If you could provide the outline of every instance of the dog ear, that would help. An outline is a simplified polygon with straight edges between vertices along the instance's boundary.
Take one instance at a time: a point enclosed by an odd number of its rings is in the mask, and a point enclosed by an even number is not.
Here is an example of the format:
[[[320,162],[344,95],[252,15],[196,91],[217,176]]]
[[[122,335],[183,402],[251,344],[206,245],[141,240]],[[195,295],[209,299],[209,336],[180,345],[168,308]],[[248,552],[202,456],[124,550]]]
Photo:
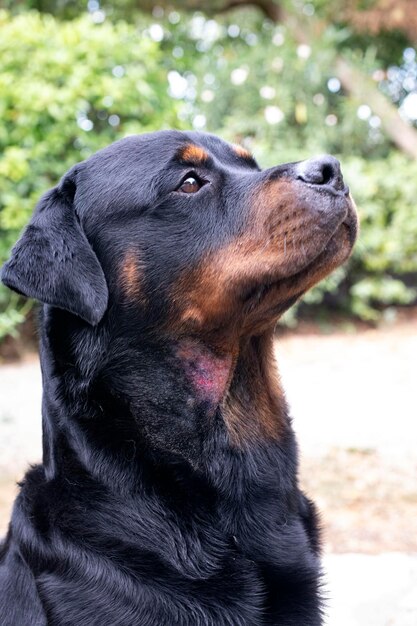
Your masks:
[[[3,283],[16,292],[50,305],[64,309],[80,317],[92,325],[98,325],[106,310],[108,299],[108,289],[102,268],[82,228],[74,207],[74,199],[76,188],[76,168],[73,168],[61,181],[59,185],[49,191],[41,198],[30,221],[12,250],[10,259],[2,268],[0,276]]]

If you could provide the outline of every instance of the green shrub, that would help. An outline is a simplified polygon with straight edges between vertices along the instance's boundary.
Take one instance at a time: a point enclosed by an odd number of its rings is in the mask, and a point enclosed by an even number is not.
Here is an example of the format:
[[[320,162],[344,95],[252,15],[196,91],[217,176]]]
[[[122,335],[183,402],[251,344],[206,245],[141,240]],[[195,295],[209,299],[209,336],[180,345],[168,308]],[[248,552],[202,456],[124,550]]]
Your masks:
[[[155,19],[135,13],[136,25],[107,20],[97,25],[89,14],[67,22],[33,12],[12,15],[0,10],[0,263],[4,260],[42,193],[57,182],[67,168],[124,135],[169,127],[200,126],[233,141],[243,140],[264,167],[286,161],[302,159],[324,151],[339,154],[347,181],[356,200],[361,217],[361,236],[350,262],[305,296],[302,307],[291,311],[292,320],[303,309],[326,311],[331,307],[366,320],[376,320],[384,308],[413,302],[416,298],[417,254],[417,165],[396,152],[378,126],[356,116],[359,104],[341,91],[328,91],[338,36],[331,29],[309,49],[301,49],[284,28],[261,20],[258,14],[243,11],[214,22],[200,15],[180,16],[149,26]],[[0,338],[13,333],[27,313],[28,304],[0,286]],[[362,56],[361,68],[371,73],[374,68],[373,56]],[[179,79],[180,91],[169,90],[169,79]]]
[[[364,320],[378,320],[380,310],[387,306],[411,304],[417,297],[417,163],[409,160],[394,151],[387,159],[379,161],[352,160],[346,162],[345,175],[350,184],[361,215],[361,234],[351,263],[348,281],[349,289],[346,309]]]
[[[177,103],[168,96],[166,70],[162,67],[160,46],[142,29],[141,35],[135,27],[122,22],[94,24],[88,15],[69,22],[60,22],[49,16],[41,16],[35,12],[25,13],[13,18],[6,12],[0,10],[0,54],[1,62],[0,85],[0,262],[4,261],[21,228],[25,225],[40,195],[57,182],[66,169],[98,149],[127,134],[143,132],[157,128],[178,127]],[[1,286],[0,291],[0,338],[10,333],[26,312],[26,307]]]

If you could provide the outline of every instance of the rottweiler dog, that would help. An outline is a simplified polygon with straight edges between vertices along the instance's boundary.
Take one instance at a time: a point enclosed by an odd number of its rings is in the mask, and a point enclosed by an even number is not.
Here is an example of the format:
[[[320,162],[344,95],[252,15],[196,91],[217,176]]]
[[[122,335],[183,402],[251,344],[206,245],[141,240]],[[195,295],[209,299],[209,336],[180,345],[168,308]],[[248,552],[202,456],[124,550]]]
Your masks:
[[[348,258],[357,234],[356,212],[336,159],[327,156],[261,170],[250,153],[207,133],[164,131],[122,139],[73,167],[42,199],[2,271],[1,279],[9,288],[43,303],[40,320],[40,346],[43,381],[43,461],[27,472],[15,503],[8,534],[0,550],[0,621],[3,626],[317,626],[322,624],[319,529],[314,505],[300,491],[297,478],[297,450],[285,398],[274,363],[273,347],[275,322],[300,296]]]

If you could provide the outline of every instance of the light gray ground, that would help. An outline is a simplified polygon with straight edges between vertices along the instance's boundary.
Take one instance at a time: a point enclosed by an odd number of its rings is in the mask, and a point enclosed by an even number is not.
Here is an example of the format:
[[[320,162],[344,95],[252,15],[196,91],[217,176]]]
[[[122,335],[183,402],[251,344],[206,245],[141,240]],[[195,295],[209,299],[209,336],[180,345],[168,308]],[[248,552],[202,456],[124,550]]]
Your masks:
[[[417,316],[390,328],[323,335],[305,332],[280,338],[277,342],[277,357],[283,382],[289,400],[302,454],[302,484],[318,503],[323,513],[326,548],[325,565],[327,584],[329,626],[417,626],[417,428],[416,373],[417,369]],[[26,465],[40,458],[40,406],[41,386],[38,362],[33,356],[21,364],[2,366],[0,370],[0,534],[4,531],[14,491],[13,481],[20,477]]]

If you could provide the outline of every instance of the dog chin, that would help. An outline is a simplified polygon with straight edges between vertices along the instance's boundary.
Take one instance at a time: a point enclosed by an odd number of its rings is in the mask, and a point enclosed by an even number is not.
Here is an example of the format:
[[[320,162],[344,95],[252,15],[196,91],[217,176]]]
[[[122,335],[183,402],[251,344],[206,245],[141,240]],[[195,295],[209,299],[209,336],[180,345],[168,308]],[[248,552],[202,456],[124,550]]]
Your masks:
[[[323,249],[314,257],[316,258],[295,274],[280,279],[263,286],[257,290],[249,304],[246,328],[256,332],[275,323],[294,303],[310,289],[326,277],[349,258],[357,236],[358,228],[358,222],[353,202],[345,219],[338,227]]]
[[[358,234],[358,227],[359,227],[356,209],[353,201],[350,196],[347,202],[347,212],[345,217],[341,223],[337,226],[334,232],[323,248],[317,253],[313,260],[308,263],[303,269],[285,279],[284,282],[287,286],[289,281],[296,285],[303,291],[311,288],[315,283],[320,281],[342,264],[348,259],[351,253]],[[312,284],[314,277],[316,278]]]

